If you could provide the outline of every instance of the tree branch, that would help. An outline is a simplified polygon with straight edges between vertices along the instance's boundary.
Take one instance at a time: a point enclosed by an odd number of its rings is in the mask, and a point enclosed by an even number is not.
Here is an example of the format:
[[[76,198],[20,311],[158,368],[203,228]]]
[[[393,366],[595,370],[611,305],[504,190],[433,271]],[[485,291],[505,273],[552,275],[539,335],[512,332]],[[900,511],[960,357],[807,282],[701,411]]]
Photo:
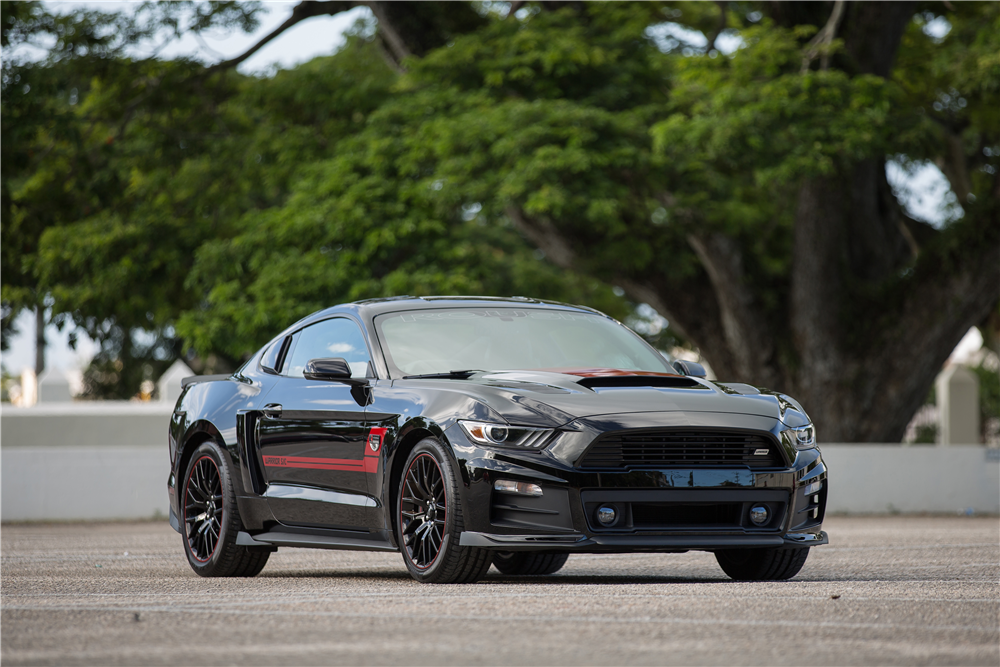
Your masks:
[[[548,221],[527,218],[519,207],[511,205],[504,210],[516,228],[522,233],[537,247],[542,250],[549,259],[558,266],[565,269],[573,269],[576,261],[576,254],[555,227]]]
[[[620,286],[632,301],[647,304],[668,320],[671,328],[696,345],[710,362],[719,377],[733,379],[740,377],[735,369],[736,365],[725,336],[717,298],[709,281],[702,272],[679,280],[671,280],[652,269],[639,275],[617,274],[611,277],[612,282]],[[516,228],[531,242],[545,253],[547,258],[562,269],[577,269],[578,255],[567,238],[550,222],[527,217],[519,207],[511,205],[506,208],[506,213]]]
[[[892,385],[876,383],[870,400],[865,396],[858,396],[865,410],[859,410],[859,430],[885,428],[884,441],[897,441],[902,438],[906,423],[926,397],[926,389],[961,338],[970,327],[980,324],[1000,302],[1000,224],[997,203],[993,202],[991,209],[980,210],[977,219],[966,219],[952,226],[946,233],[951,239],[943,238],[923,253],[911,277],[898,286],[896,302],[886,304],[893,326],[885,331],[881,340],[871,342],[869,358],[864,360],[865,371],[878,377],[896,379]]]
[[[218,63],[206,69],[204,75],[208,76],[216,72],[238,66],[274,39],[293,26],[306,19],[323,15],[332,15],[346,11],[364,3],[360,3],[349,1],[316,1],[304,0],[293,8],[291,16],[284,22],[270,33],[262,38],[241,55]]]
[[[396,62],[397,68],[402,69],[402,62],[407,58],[413,55],[411,51],[407,46],[402,36],[388,18],[384,2],[367,2],[366,4],[370,7],[379,23],[379,35]]]
[[[829,65],[829,46],[835,37],[838,28],[843,15],[844,7],[844,0],[836,0],[832,13],[827,22],[807,45],[804,52],[801,70],[803,74],[808,71],[813,60],[819,55],[821,59],[821,69],[825,71]]]
[[[745,381],[751,381],[775,388],[778,379],[774,358],[774,338],[754,299],[752,290],[746,285],[742,256],[738,241],[731,236],[720,233],[712,233],[703,235],[689,235],[688,240],[709,277],[718,303],[724,337],[733,359],[735,378]]]

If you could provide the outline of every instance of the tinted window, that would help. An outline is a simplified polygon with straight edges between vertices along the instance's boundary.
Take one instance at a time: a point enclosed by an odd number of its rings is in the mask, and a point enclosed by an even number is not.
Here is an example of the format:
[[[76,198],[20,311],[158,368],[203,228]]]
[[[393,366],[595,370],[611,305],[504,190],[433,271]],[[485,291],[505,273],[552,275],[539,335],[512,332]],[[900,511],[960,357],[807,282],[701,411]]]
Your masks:
[[[349,363],[353,377],[366,377],[370,358],[363,335],[357,324],[350,320],[342,318],[335,318],[317,323],[302,330],[295,335],[291,351],[287,362],[285,374],[294,377],[302,377],[306,363],[311,359],[322,358],[343,358]]]
[[[485,309],[457,308],[445,310],[424,310],[378,316],[376,322],[387,359],[394,367],[394,376],[416,374],[439,373],[465,369],[492,370],[554,370],[574,368],[604,368],[661,372],[671,372],[662,357],[634,333],[605,316],[581,312],[534,309],[496,308]]]

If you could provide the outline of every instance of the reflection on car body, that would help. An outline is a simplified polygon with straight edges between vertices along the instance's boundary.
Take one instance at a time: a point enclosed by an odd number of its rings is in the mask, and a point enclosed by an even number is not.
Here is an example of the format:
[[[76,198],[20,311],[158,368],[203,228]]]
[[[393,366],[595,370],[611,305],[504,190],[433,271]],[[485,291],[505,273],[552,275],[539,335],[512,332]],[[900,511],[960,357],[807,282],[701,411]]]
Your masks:
[[[422,582],[472,582],[494,565],[505,574],[551,574],[573,553],[712,551],[730,577],[753,580],[784,579],[798,573],[811,547],[828,542],[822,526],[827,494],[827,474],[808,415],[792,397],[743,384],[708,381],[697,363],[670,362],[624,326],[592,309],[521,298],[455,297],[404,297],[346,303],[309,316],[275,337],[232,376],[187,379],[170,424],[171,473],[168,482],[172,525],[181,533],[189,564],[203,576],[253,576],[263,568],[270,553],[282,546],[399,551],[412,576]]]

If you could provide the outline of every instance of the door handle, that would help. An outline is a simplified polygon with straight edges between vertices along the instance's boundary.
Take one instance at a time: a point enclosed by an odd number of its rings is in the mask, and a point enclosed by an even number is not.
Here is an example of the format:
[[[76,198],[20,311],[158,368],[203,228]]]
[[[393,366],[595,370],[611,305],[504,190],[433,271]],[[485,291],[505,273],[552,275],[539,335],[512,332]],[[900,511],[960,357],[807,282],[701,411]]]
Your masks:
[[[263,415],[268,418],[279,418],[282,413],[282,406],[279,404],[275,404],[271,403],[273,404],[268,404],[263,407],[262,410]]]

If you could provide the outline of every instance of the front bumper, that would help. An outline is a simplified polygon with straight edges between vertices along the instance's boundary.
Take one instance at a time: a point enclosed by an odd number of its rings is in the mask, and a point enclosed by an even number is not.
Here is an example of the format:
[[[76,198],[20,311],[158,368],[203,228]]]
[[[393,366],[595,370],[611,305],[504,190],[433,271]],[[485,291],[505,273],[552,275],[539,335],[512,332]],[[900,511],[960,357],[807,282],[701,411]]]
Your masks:
[[[573,468],[547,455],[524,455],[466,450],[472,456],[462,461],[466,500],[464,504],[465,530],[459,540],[463,546],[509,551],[622,552],[680,552],[692,550],[712,551],[739,548],[800,548],[828,544],[828,536],[822,529],[827,497],[827,469],[818,449],[800,451],[789,468],[753,469],[746,467],[687,469],[635,469],[591,472]],[[541,498],[500,492],[493,488],[497,479],[536,483],[543,491]],[[596,520],[597,508],[612,505],[620,518],[612,526],[603,526]],[[769,518],[762,524],[752,522],[750,509],[766,506]]]

